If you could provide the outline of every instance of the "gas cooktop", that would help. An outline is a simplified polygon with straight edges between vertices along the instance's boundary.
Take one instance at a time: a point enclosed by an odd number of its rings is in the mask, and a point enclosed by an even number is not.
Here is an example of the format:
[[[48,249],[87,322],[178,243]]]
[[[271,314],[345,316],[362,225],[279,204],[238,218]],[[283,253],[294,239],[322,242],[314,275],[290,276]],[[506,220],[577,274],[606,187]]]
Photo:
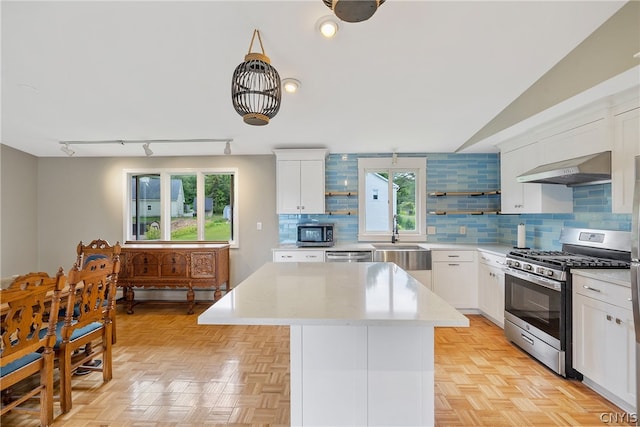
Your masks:
[[[519,250],[515,250],[508,254],[509,258],[520,260],[562,269],[569,268],[630,268],[630,262],[623,260],[595,257],[579,254],[574,254],[562,251]]]

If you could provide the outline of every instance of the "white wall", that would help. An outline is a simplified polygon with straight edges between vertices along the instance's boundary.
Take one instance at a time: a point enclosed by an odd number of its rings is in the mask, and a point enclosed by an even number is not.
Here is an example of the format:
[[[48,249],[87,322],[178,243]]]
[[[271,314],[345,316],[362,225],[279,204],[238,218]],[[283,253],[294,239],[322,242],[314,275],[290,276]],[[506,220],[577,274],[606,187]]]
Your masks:
[[[231,249],[231,284],[236,285],[265,262],[272,260],[271,248],[278,246],[278,218],[276,214],[275,173],[275,157],[270,155],[258,156],[161,157],[141,158],[36,158],[22,154],[31,161],[22,160],[16,171],[6,171],[7,176],[17,176],[17,172],[37,180],[25,193],[14,189],[3,179],[1,184],[2,212],[2,273],[6,275],[38,270],[54,273],[60,265],[67,271],[75,261],[75,250],[79,241],[88,242],[98,237],[112,242],[123,241],[123,170],[138,168],[177,168],[232,167],[238,169],[239,200],[239,249]],[[18,256],[9,256],[7,249],[15,246],[30,248],[37,247],[37,255],[32,254],[28,262],[18,262]],[[25,217],[14,203],[9,203],[8,196],[15,197],[18,192],[28,205],[27,215],[34,213],[30,219]],[[20,220],[21,225],[28,222],[31,233],[24,238],[16,227],[5,225],[5,218]],[[3,146],[2,164],[12,161],[5,153],[16,151]],[[263,222],[263,231],[256,231],[256,222]]]

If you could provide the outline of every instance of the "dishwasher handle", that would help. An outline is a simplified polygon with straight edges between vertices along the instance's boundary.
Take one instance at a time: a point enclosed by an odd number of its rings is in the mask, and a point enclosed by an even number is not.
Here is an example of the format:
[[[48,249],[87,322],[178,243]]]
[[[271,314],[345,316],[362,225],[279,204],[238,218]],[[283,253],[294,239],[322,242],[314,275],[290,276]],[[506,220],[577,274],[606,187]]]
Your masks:
[[[372,251],[326,251],[326,262],[372,262]]]

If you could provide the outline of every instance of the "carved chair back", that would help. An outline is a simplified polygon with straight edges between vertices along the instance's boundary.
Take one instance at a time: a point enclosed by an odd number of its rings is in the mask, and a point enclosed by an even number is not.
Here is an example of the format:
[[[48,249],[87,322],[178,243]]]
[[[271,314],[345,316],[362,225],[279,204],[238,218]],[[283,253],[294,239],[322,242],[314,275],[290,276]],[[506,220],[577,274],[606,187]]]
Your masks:
[[[75,329],[79,329],[94,322],[111,321],[110,312],[113,306],[113,302],[116,290],[115,283],[112,279],[119,269],[119,260],[116,256],[115,262],[108,258],[101,258],[89,261],[80,268],[76,263],[69,273],[68,278],[69,292],[64,323],[62,330],[62,340],[68,342]]]
[[[53,380],[54,360],[53,347],[56,341],[56,327],[62,290],[65,284],[65,278],[61,268],[55,277],[50,277],[45,273],[30,273],[16,278],[6,290],[0,290],[0,300],[4,306],[0,322],[0,372],[3,394],[14,385],[35,374],[40,374],[40,381],[29,389],[20,388],[21,394],[10,399],[0,410],[0,416],[12,410],[33,412],[20,406],[33,397],[39,396],[40,425],[47,426],[53,422]]]

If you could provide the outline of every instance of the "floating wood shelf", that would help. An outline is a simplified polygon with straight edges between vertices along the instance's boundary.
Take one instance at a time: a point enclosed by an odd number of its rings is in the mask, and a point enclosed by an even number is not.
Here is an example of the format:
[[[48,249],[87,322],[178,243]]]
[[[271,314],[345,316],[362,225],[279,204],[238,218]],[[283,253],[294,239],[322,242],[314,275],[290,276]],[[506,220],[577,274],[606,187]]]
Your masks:
[[[501,194],[501,190],[492,190],[490,191],[472,191],[450,192],[435,192],[429,193],[429,196],[441,197],[444,196],[476,196],[493,195],[497,195]]]
[[[354,196],[358,194],[357,192],[353,191],[338,191],[334,192],[327,192],[326,191],[325,196]]]
[[[326,214],[329,215],[348,215],[346,216],[353,215],[357,215],[357,210],[337,210],[335,211],[327,211]]]
[[[498,214],[501,212],[499,211],[432,211],[428,214],[435,215],[463,215],[461,214],[468,215],[479,215]]]

